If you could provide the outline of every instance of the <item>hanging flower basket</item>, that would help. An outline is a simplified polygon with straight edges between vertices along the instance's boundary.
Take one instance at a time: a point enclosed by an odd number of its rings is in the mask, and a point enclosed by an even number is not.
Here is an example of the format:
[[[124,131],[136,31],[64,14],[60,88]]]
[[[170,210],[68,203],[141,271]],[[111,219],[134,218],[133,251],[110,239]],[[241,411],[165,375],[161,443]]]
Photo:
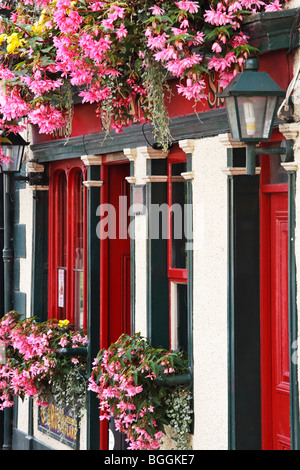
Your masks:
[[[100,420],[108,420],[113,419],[116,429],[125,435],[130,449],[138,450],[143,449],[160,449],[162,442],[162,438],[166,430],[166,426],[172,426],[172,437],[180,449],[188,449],[188,443],[192,413],[190,404],[191,396],[189,389],[186,384],[188,375],[188,364],[182,352],[171,352],[164,349],[152,347],[147,340],[138,333],[132,336],[122,335],[117,342],[112,344],[106,349],[100,351],[95,361],[89,381],[89,389],[97,394],[100,402]]]
[[[82,348],[86,348],[87,340],[86,335],[73,329],[67,320],[60,321],[54,320],[39,323],[32,317],[23,321],[17,312],[13,311],[5,315],[0,322],[0,343],[2,347],[2,359],[0,365],[0,409],[13,406],[13,398],[35,397],[38,405],[47,406],[53,398],[57,406],[62,409],[69,407],[78,411],[85,406],[87,383],[86,365],[87,361],[86,355],[82,355]],[[73,355],[61,355],[61,348],[72,348]]]
[[[94,103],[104,131],[122,132],[123,128],[135,122],[151,122],[154,130],[154,139],[160,147],[166,150],[172,141],[166,104],[166,100],[170,95],[168,80],[176,80],[175,92],[196,104],[207,97],[205,77],[212,71],[216,72],[223,87],[242,69],[245,58],[258,51],[249,45],[249,38],[240,29],[245,18],[254,12],[273,11],[282,9],[281,1],[240,0],[200,1],[148,0],[74,0],[19,0],[14,7],[14,2],[0,2],[0,7],[12,7],[10,18],[1,18],[0,24],[0,128],[6,131],[17,131],[21,129],[20,119],[37,126],[40,132],[50,134],[63,126],[70,135],[73,112],[73,92],[77,88],[83,103]]]

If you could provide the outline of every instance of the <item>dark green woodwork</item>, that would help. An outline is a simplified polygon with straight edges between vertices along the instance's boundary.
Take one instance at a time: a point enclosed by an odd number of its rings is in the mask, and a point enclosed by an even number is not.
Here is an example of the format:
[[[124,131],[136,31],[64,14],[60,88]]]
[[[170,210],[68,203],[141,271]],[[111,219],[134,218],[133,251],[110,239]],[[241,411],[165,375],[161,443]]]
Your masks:
[[[32,260],[32,280],[31,303],[31,315],[36,317],[40,321],[46,321],[48,317],[48,199],[49,201],[48,190],[44,191],[33,191],[33,207]]]
[[[228,341],[228,446],[229,450],[235,450],[236,446],[235,441],[235,370],[234,325],[235,312],[234,309],[234,232],[234,181],[233,176],[229,176],[227,181],[228,197],[228,253],[227,276],[227,291],[228,313],[227,321]],[[232,164],[233,156],[233,150],[229,148],[228,153],[229,167],[233,166]]]
[[[293,9],[288,9],[281,11],[259,13],[244,19],[243,26],[243,32],[250,37],[250,44],[261,52],[275,51],[281,49],[291,49],[299,46],[300,42],[299,29],[299,20],[300,8]]]
[[[189,384],[191,392],[193,393],[194,383],[194,367],[193,344],[194,339],[193,336],[193,195],[192,180],[186,180],[186,204],[187,210],[186,214],[187,232],[187,238],[186,242],[189,249],[187,251],[187,272],[188,276],[187,289],[187,311],[188,319],[187,323],[188,349],[189,378],[190,378]],[[187,154],[186,171],[191,173],[192,169],[192,154]],[[194,424],[194,419],[191,426],[191,431],[193,434]],[[193,408],[194,404],[192,404]]]
[[[15,224],[14,227],[14,254],[15,258],[26,258],[26,225],[24,224]]]
[[[87,314],[88,354],[88,376],[91,372],[93,359],[97,356],[100,347],[99,340],[100,318],[100,297],[99,293],[100,285],[100,241],[96,230],[98,219],[96,215],[97,209],[100,203],[100,187],[88,187],[87,190]],[[87,450],[99,450],[100,438],[99,407],[99,402],[95,393],[89,390],[87,400]],[[87,181],[100,181],[100,166],[96,165],[87,166]]]
[[[260,301],[259,262],[259,176],[229,176],[228,181],[228,325],[228,356],[229,378],[229,440],[228,445],[230,450],[258,450],[261,446],[260,371]],[[245,160],[244,149],[229,149],[229,162]]]
[[[158,205],[167,204],[167,183],[147,183],[147,196],[148,224],[147,257],[148,262],[147,291],[147,335],[153,347],[162,346],[169,349],[169,283],[167,269],[167,237],[163,237],[163,233],[167,233],[165,227],[163,228],[163,223],[168,223],[163,216],[160,227],[160,234],[159,238],[155,239],[151,236],[151,232],[153,213],[151,210],[151,205],[156,204]],[[148,174],[167,175],[167,163],[166,159],[158,160],[152,160],[148,159]]]
[[[299,396],[298,373],[298,346],[297,342],[298,334],[298,319],[296,303],[296,271],[295,248],[295,202],[296,180],[296,175],[295,171],[288,171],[288,184],[289,188],[288,197],[288,276],[289,280],[288,285],[289,290],[288,294],[289,304],[289,328],[290,360],[290,413],[291,435],[291,450],[300,450],[299,408]]]
[[[4,216],[4,244],[3,251],[4,273],[4,313],[8,312],[13,309],[13,268],[14,270],[13,261],[14,257],[13,250],[13,224],[14,220],[13,203],[13,174],[3,174],[3,194]],[[4,413],[4,429],[3,450],[11,450],[12,446],[12,428],[13,408],[5,408]]]
[[[135,240],[133,236],[131,236],[130,241],[130,268],[131,284],[130,288],[131,302],[131,334],[135,334],[135,306],[136,292],[135,269]],[[130,161],[130,176],[134,177],[135,172],[135,168],[134,161]],[[132,204],[133,197],[132,194],[132,183],[130,186],[130,207]],[[133,214],[130,218],[130,224],[134,224],[135,217]]]
[[[142,130],[142,125],[137,124],[124,129],[123,134],[117,134],[112,130],[111,136],[103,142],[104,137],[104,133],[99,133],[59,140],[54,140],[49,142],[31,145],[31,149],[38,162],[48,162],[56,160],[79,157],[86,154],[103,154],[123,151],[124,148],[133,148],[142,147],[147,145]],[[198,116],[194,114],[172,118],[170,121],[170,127],[174,142],[184,139],[201,138],[216,135],[220,133],[229,132],[229,127],[227,121],[227,116],[225,108],[215,109],[201,114],[201,122]]]

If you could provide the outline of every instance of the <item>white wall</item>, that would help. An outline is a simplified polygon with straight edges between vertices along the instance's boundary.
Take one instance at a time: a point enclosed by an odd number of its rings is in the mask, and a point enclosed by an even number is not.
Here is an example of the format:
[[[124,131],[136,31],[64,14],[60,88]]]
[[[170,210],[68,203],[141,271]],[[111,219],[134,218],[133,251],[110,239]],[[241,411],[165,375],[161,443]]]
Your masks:
[[[194,174],[193,187],[194,255],[194,297],[193,301],[194,339],[194,392],[195,416],[194,449],[227,449],[228,420],[227,399],[227,267],[227,178],[221,171],[226,166],[227,150],[219,141],[218,137],[214,137],[196,141],[192,161],[192,169]]]

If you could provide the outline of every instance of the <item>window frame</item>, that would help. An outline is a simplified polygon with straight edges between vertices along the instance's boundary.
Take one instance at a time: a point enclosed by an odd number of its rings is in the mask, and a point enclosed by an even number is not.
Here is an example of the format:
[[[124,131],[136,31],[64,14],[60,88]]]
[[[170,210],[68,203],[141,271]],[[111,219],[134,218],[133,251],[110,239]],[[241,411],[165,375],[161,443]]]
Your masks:
[[[169,210],[168,211],[168,232],[167,255],[167,268],[169,283],[169,345],[171,350],[174,349],[181,345],[177,344],[179,340],[175,330],[176,330],[179,323],[177,306],[178,308],[178,284],[188,285],[188,271],[187,266],[184,268],[174,268],[172,265],[172,256],[173,242],[171,208],[173,200],[172,189],[172,165],[178,163],[187,163],[187,154],[177,149],[168,155],[167,160],[167,202]],[[187,216],[184,212],[182,216]],[[182,181],[186,184],[184,180]]]
[[[86,255],[87,251],[87,244],[86,201],[86,189],[82,182],[86,180],[86,167],[82,161],[78,159],[71,159],[73,160],[54,162],[49,165],[49,227],[48,231],[49,241],[48,263],[49,267],[48,272],[48,318],[59,319],[68,319],[71,324],[75,324],[75,255],[75,239],[78,228],[78,214],[76,211],[78,204],[78,189],[80,186],[80,195],[82,206],[82,213],[79,220],[81,219],[83,240],[82,242],[83,256],[83,325],[75,325],[86,330],[87,324],[87,309],[86,294],[87,290],[86,267],[87,259]],[[66,266],[61,267],[65,269],[64,290],[64,310],[59,310],[63,307],[58,307],[58,280],[59,258],[59,246],[61,241],[58,222],[61,217],[59,201],[60,192],[61,188],[59,182],[62,174],[65,174],[66,188],[66,212],[64,216],[66,219]],[[81,185],[78,185],[78,174],[81,173]]]

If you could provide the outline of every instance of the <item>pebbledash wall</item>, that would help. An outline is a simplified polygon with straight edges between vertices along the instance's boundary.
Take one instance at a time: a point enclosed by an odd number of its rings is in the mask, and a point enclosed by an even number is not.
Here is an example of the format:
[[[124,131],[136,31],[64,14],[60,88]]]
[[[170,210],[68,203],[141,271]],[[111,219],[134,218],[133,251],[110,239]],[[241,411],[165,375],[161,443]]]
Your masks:
[[[190,286],[192,290],[192,344],[194,411],[194,428],[191,447],[196,450],[207,449],[225,450],[236,447],[233,440],[235,419],[231,395],[233,375],[231,362],[230,291],[230,273],[229,232],[230,206],[228,202],[229,180],[239,171],[243,176],[245,169],[239,167],[234,174],[230,169],[228,156],[232,148],[238,147],[231,141],[224,106],[217,109],[206,111],[199,121],[197,116],[178,116],[172,120],[172,133],[179,146],[188,156],[190,167],[185,176],[192,190],[193,249],[192,249]],[[129,183],[152,185],[155,191],[155,182],[149,182],[148,162],[153,158],[153,149],[146,147],[140,128],[135,134],[129,128],[122,137],[115,136],[96,151],[96,138],[88,134],[83,145],[80,137],[71,138],[68,145],[64,147],[64,140],[49,142],[37,142],[27,150],[26,161],[34,158],[44,166],[55,159],[80,158],[87,154],[100,155],[109,153],[133,162],[133,170]],[[33,188],[24,183],[16,183],[15,194],[15,237],[19,252],[15,256],[15,307],[27,316],[37,315],[35,293],[33,289],[35,264],[40,262],[34,258],[36,236],[33,230],[37,200],[48,187]],[[283,28],[280,32],[276,26],[276,36],[262,28],[256,29],[260,42],[265,48],[263,56],[270,54],[274,65],[273,73],[276,80],[277,59],[289,52],[296,80],[293,92],[294,100],[294,118],[292,123],[276,123],[284,137],[295,139],[295,160],[286,165],[286,170],[295,174],[296,187],[294,196],[295,210],[295,241],[294,248],[297,267],[300,263],[300,182],[297,173],[300,163],[300,100],[299,67],[300,57],[298,28],[293,45]],[[147,214],[136,215],[135,226],[134,258],[134,321],[135,331],[140,331],[144,336],[149,336],[149,265],[147,233]],[[14,432],[13,447],[26,448],[25,442],[34,442],[28,448],[72,449],[70,447],[40,431],[37,426],[37,407],[29,400],[19,402],[14,411]],[[296,0],[288,5],[292,12],[289,24],[294,24],[299,14],[300,1]],[[80,449],[87,449],[86,418],[81,422]],[[267,14],[256,16],[255,20],[262,24],[272,16]],[[296,269],[296,286],[300,286],[300,270]],[[297,313],[299,309],[300,296],[296,295],[297,303],[294,307]],[[24,138],[32,142],[32,136],[29,132]],[[298,406],[299,398],[294,396],[294,406]],[[283,24],[279,13],[274,16]],[[294,428],[295,442],[299,431]],[[286,77],[285,88],[291,81]],[[297,318],[296,331],[300,330]],[[25,163],[22,171],[27,172]],[[299,414],[299,407],[294,412]],[[298,382],[298,366],[296,372]],[[20,240],[23,235],[23,245]]]

